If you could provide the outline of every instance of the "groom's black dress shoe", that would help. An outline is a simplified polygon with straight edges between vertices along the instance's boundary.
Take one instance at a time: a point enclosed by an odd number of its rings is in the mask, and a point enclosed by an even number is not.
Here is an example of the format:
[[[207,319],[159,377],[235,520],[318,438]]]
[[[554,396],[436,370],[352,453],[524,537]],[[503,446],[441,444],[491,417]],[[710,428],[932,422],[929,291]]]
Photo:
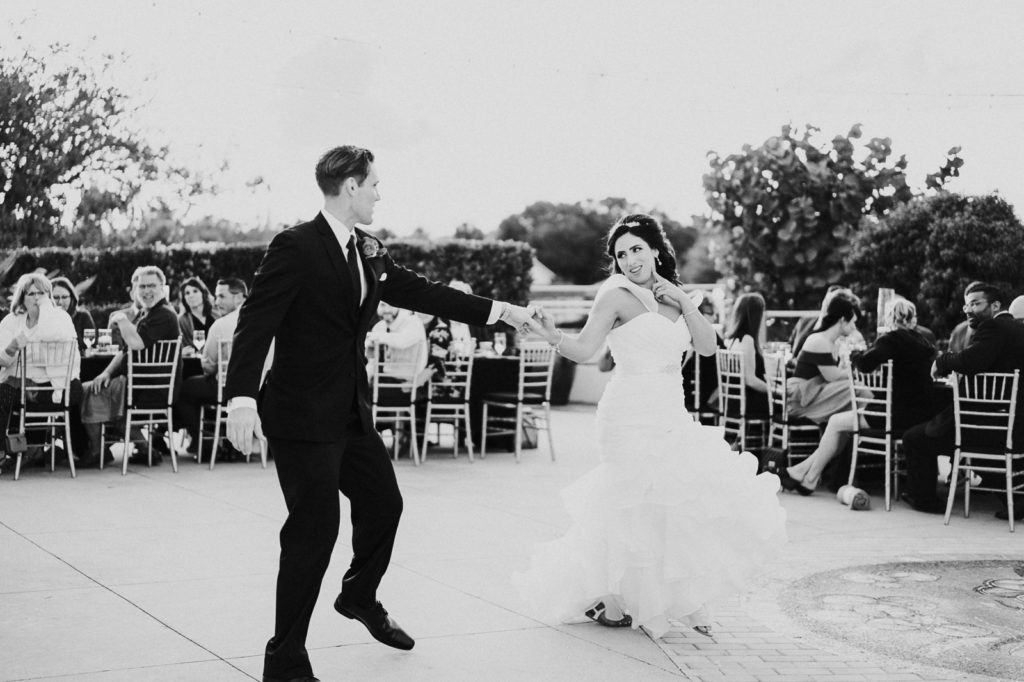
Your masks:
[[[387,612],[379,602],[368,608],[359,607],[354,605],[343,605],[340,596],[335,601],[334,607],[337,612],[348,618],[357,620],[362,623],[376,640],[389,646],[403,650],[411,650],[415,643],[413,639],[403,631],[397,623],[389,617]]]
[[[319,678],[308,676],[284,679],[280,678],[274,678],[265,676],[261,679],[265,682],[320,682]]]

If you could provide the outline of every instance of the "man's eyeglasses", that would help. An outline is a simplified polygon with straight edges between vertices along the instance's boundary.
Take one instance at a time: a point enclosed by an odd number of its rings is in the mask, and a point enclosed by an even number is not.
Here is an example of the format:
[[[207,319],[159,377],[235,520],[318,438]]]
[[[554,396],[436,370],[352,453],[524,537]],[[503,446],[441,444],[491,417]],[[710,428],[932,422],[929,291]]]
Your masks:
[[[157,283],[143,283],[135,285],[137,289],[144,290],[156,289],[163,286]]]
[[[977,300],[969,302],[962,306],[963,312],[968,312],[972,310],[981,308],[988,305],[988,301],[984,300]]]

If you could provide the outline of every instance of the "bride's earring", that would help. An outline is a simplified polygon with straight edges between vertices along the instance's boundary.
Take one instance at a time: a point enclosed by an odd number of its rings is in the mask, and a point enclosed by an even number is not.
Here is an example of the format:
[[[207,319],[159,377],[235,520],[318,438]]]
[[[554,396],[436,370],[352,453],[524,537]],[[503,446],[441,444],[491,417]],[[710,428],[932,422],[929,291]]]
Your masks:
[[[660,256],[658,256],[656,255],[654,260],[655,260],[656,265],[661,265]]]

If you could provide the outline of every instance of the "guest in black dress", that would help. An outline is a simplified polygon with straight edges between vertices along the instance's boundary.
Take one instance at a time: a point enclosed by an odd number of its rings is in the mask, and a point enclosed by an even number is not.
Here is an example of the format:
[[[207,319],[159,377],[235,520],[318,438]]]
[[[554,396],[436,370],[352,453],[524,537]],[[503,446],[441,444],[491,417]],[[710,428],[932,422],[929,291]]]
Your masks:
[[[897,438],[910,426],[927,420],[932,414],[932,380],[930,374],[931,363],[935,355],[935,347],[916,330],[916,306],[905,299],[898,299],[891,302],[886,311],[886,324],[890,331],[879,336],[871,347],[861,354],[852,356],[851,360],[858,369],[865,372],[872,371],[888,360],[893,360],[893,392],[892,401],[894,434]],[[856,411],[850,410],[835,414],[830,417],[818,447],[808,458],[793,466],[778,470],[784,488],[805,495],[811,494],[818,485],[825,466],[843,450],[857,425]]]
[[[194,343],[194,331],[202,331],[207,334],[215,318],[212,296],[207,286],[198,277],[189,277],[181,283],[180,293],[178,322],[182,340],[182,348],[190,347],[198,351]]]
[[[84,340],[84,333],[87,328],[96,331],[96,326],[92,317],[88,310],[79,307],[79,298],[71,281],[65,277],[57,277],[51,280],[52,288],[52,297],[55,304],[66,312],[71,318],[77,333],[79,352],[84,354],[86,347]]]
[[[744,355],[746,402],[747,418],[767,418],[769,413],[768,402],[768,389],[765,379],[765,364],[761,349],[766,340],[766,329],[764,314],[766,305],[763,296],[758,293],[747,293],[738,297],[734,305],[731,319],[725,341],[727,350],[740,350]]]

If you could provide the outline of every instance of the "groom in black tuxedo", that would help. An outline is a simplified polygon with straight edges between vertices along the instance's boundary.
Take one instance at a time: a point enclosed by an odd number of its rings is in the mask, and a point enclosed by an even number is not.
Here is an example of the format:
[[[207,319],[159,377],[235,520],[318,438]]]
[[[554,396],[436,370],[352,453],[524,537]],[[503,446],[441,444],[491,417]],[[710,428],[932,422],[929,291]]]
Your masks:
[[[240,310],[227,376],[225,396],[230,400],[227,434],[234,446],[244,453],[251,452],[259,435],[266,435],[289,513],[280,533],[281,550],[277,585],[275,631],[266,648],[263,682],[315,680],[305,645],[308,624],[339,532],[340,514],[339,490],[350,500],[353,556],[334,606],[341,615],[362,622],[377,641],[403,650],[415,645],[377,600],[376,590],[389,564],[403,503],[390,458],[372,422],[364,340],[379,301],[478,326],[503,321],[517,329],[525,327],[531,313],[525,308],[470,295],[430,281],[394,263],[379,240],[355,226],[372,224],[374,207],[380,197],[373,153],[357,147],[343,146],[326,151],[316,166],[316,180],[324,196],[324,208],[313,220],[283,231],[273,239],[255,276],[251,294]],[[270,341],[276,340],[273,364],[262,387],[258,384]]]

